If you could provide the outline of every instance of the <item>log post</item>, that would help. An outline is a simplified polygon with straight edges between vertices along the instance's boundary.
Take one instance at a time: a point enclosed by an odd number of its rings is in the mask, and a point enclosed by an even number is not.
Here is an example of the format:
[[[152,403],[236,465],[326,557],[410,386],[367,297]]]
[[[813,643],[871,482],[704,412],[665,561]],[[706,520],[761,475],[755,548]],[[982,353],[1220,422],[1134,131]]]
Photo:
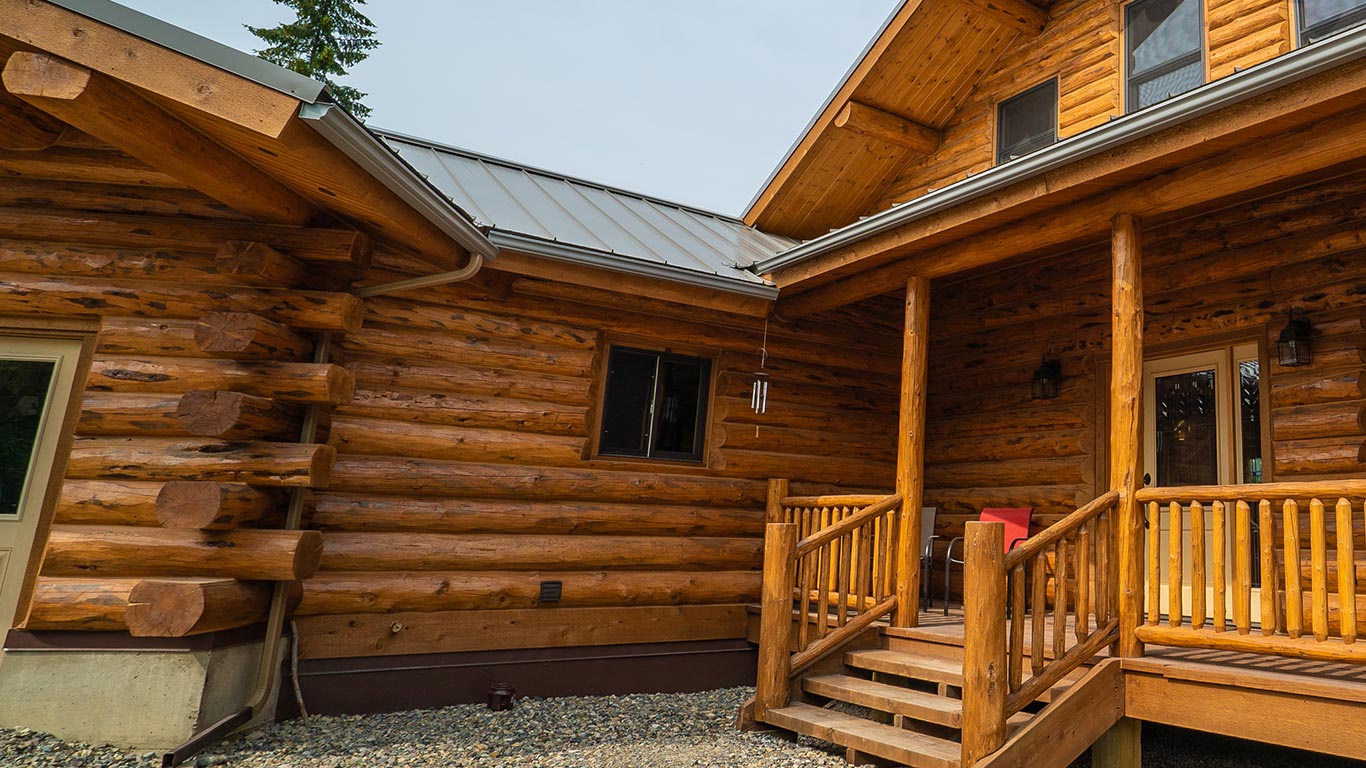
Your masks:
[[[968,768],[1004,745],[1006,738],[1006,698],[1008,693],[1006,647],[1006,617],[1007,583],[1004,561],[1004,525],[1000,523],[967,522],[965,527],[964,546],[964,633],[971,641],[964,646],[962,705],[962,766]]]
[[[240,392],[213,390],[194,390],[183,395],[177,404],[176,417],[182,428],[190,435],[221,438],[231,440],[282,439],[298,431],[301,410],[298,406]]]
[[[160,488],[155,501],[155,516],[162,527],[207,530],[228,530],[282,515],[285,496],[276,489],[261,488],[239,483],[222,483],[191,481],[169,481]]]
[[[195,339],[201,350],[214,355],[238,359],[284,361],[294,361],[306,358],[313,347],[312,341],[281,324],[251,313],[239,312],[210,312],[201,317],[195,329]]]
[[[1135,496],[1142,483],[1141,413],[1143,373],[1143,306],[1140,232],[1137,220],[1131,214],[1120,214],[1114,218],[1112,235],[1112,369],[1109,424],[1110,488],[1119,492],[1117,526],[1119,633],[1116,651],[1120,657],[1143,656],[1143,646],[1134,633],[1142,618],[1144,577],[1142,552],[1144,530],[1142,512]]]
[[[766,503],[766,523],[785,523],[782,500],[789,495],[789,481],[785,479],[769,479]]]
[[[793,619],[792,593],[795,576],[794,554],[798,538],[798,525],[791,523],[768,523],[765,535],[759,654],[755,701],[755,717],[761,721],[767,710],[781,708],[787,705],[790,695],[791,643]]]
[[[923,502],[929,307],[931,286],[925,277],[911,277],[907,283],[901,376],[896,485],[896,491],[903,499],[898,521],[896,580],[897,607],[893,621],[897,627],[912,627],[918,623],[920,600],[921,511]]]
[[[1141,720],[1123,718],[1103,734],[1091,748],[1091,768],[1141,768]]]

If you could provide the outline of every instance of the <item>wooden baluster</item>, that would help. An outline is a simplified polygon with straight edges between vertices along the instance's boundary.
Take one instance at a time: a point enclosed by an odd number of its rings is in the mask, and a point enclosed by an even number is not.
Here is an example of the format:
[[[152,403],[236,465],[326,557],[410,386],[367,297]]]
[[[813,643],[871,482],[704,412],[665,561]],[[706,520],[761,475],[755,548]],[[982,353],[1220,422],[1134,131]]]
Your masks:
[[[884,594],[882,578],[884,560],[882,554],[883,528],[883,518],[879,517],[871,521],[870,555],[871,559],[871,580],[870,584],[871,596],[875,604],[881,601]]]
[[[1076,547],[1076,568],[1077,600],[1074,613],[1076,618],[1074,629],[1075,638],[1079,642],[1084,641],[1090,634],[1091,597],[1090,592],[1090,584],[1092,576],[1091,563],[1091,552],[1092,542],[1090,524],[1081,526]]]
[[[837,626],[842,627],[846,625],[848,617],[851,578],[853,541],[852,532],[836,539],[839,548],[838,595]]]
[[[1026,621],[1026,574],[1025,563],[1015,566],[1010,576],[1011,606],[1010,629],[1010,688],[1012,692],[1019,688],[1023,679],[1023,649],[1024,629]]]
[[[866,525],[859,528],[855,533],[857,543],[857,562],[856,569],[857,579],[855,587],[858,611],[863,612],[877,603],[872,598],[871,580],[872,576],[872,564],[871,559],[873,535],[875,531],[877,519],[875,518]]]
[[[1148,506],[1147,549],[1148,549],[1147,624],[1155,626],[1160,623],[1160,517],[1159,506],[1157,502],[1150,502]]]
[[[1058,539],[1055,548],[1055,599],[1053,629],[1053,651],[1055,659],[1061,658],[1065,651],[1067,634],[1067,604],[1068,550],[1067,540],[1065,536]]]
[[[1327,580],[1326,563],[1326,530],[1324,504],[1318,499],[1311,499],[1310,508],[1311,580],[1312,602],[1312,630],[1316,639],[1321,642],[1327,639],[1328,634]]]
[[[1286,630],[1291,638],[1300,638],[1303,633],[1303,592],[1301,580],[1301,554],[1299,509],[1296,500],[1288,499],[1283,504],[1282,517],[1284,552],[1286,601],[1285,605],[1286,623]]]
[[[1182,535],[1183,529],[1183,507],[1177,502],[1170,502],[1168,510],[1169,517],[1168,538],[1169,559],[1168,564],[1169,626],[1178,627],[1183,623],[1183,597],[1182,593],[1183,561]]]
[[[898,545],[897,526],[897,519],[895,513],[882,518],[883,543],[884,551],[883,559],[884,565],[883,575],[884,579],[883,593],[884,597],[892,594],[896,584],[896,578],[898,564],[895,553]]]
[[[1338,578],[1339,624],[1343,644],[1354,644],[1357,638],[1356,587],[1352,513],[1352,505],[1346,498],[1339,498],[1336,507],[1336,546]]]
[[[1225,632],[1227,623],[1226,606],[1226,585],[1227,581],[1226,564],[1227,539],[1225,519],[1225,502],[1215,500],[1212,506],[1212,537],[1213,545],[1211,562],[1213,591],[1213,629],[1217,632]]]
[[[771,522],[765,526],[764,559],[759,653],[755,703],[756,716],[761,717],[768,710],[787,706],[790,694],[789,674],[790,670],[791,618],[792,605],[791,588],[795,578],[795,549],[798,538],[798,525]]]
[[[1261,578],[1260,579],[1261,631],[1264,636],[1272,636],[1281,624],[1277,605],[1277,587],[1278,583],[1276,563],[1274,520],[1271,501],[1262,499],[1259,503],[1259,537]]]
[[[1196,629],[1202,628],[1206,619],[1206,555],[1203,506],[1199,501],[1193,501],[1190,507],[1190,529],[1192,572],[1191,589],[1191,626]]]
[[[1046,633],[1046,560],[1044,552],[1040,552],[1032,560],[1030,567],[1032,577],[1031,614],[1032,627],[1031,636],[1031,668],[1033,676],[1039,674],[1045,666],[1045,657],[1044,652]]]
[[[1097,519],[1095,539],[1096,553],[1096,561],[1094,565],[1094,580],[1095,584],[1094,597],[1096,620],[1097,626],[1104,626],[1109,620],[1111,609],[1111,602],[1109,572],[1110,564],[1110,538],[1111,532],[1110,511],[1100,513]]]
[[[816,571],[814,558],[816,555],[810,553],[800,558],[800,569],[799,573],[800,597],[798,644],[798,649],[803,651],[810,643],[812,612],[812,593],[815,588]]]
[[[830,566],[831,545],[828,543],[815,550],[817,577],[816,581],[815,612],[815,622],[814,632],[817,639],[824,637],[828,630],[829,600],[829,584],[832,576]],[[818,531],[831,525],[832,510],[826,506],[818,509],[818,515],[815,519]]]
[[[1246,635],[1250,633],[1251,577],[1251,509],[1247,503],[1240,500],[1235,504],[1234,573],[1234,625],[1239,634]]]

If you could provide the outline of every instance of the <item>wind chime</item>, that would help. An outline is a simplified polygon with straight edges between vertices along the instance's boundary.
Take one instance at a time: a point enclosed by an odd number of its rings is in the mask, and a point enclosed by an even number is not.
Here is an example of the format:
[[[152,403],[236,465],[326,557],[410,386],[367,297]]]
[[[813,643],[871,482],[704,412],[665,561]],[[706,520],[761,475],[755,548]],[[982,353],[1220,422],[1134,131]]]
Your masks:
[[[755,377],[752,387],[752,394],[751,403],[752,409],[758,416],[766,413],[769,385],[769,375],[766,371],[768,320],[766,316],[765,321],[762,344],[760,349],[761,359],[759,370],[755,372]],[[759,426],[756,422],[755,429],[755,438],[759,436]]]

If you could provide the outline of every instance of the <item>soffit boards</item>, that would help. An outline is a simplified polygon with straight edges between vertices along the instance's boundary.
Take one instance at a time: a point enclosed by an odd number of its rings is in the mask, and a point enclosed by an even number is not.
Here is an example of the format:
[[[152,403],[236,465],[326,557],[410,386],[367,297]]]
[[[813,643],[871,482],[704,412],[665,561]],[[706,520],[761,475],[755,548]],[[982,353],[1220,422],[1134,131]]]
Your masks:
[[[1022,36],[1031,37],[1041,31],[1047,15],[1037,7],[1022,0],[909,0],[895,15],[784,160],[750,208],[744,221],[765,231],[803,239],[819,236],[869,213],[871,207],[909,161],[923,152],[849,127],[846,109],[850,103],[870,107],[911,124],[939,132],[948,124],[958,104],[1005,51]]]

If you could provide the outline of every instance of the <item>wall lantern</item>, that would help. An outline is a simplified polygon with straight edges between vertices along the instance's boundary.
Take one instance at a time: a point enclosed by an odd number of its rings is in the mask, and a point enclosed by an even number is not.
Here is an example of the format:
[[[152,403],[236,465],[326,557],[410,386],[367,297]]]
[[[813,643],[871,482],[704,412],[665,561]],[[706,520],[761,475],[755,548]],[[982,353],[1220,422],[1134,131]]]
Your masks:
[[[1281,366],[1290,367],[1306,366],[1312,362],[1312,356],[1310,338],[1312,327],[1310,321],[1304,318],[1296,318],[1292,309],[1289,321],[1281,332],[1277,341],[1278,358]]]
[[[1056,398],[1059,393],[1059,387],[1061,379],[1061,363],[1057,360],[1050,360],[1045,356],[1031,378],[1031,397],[1035,400]]]

